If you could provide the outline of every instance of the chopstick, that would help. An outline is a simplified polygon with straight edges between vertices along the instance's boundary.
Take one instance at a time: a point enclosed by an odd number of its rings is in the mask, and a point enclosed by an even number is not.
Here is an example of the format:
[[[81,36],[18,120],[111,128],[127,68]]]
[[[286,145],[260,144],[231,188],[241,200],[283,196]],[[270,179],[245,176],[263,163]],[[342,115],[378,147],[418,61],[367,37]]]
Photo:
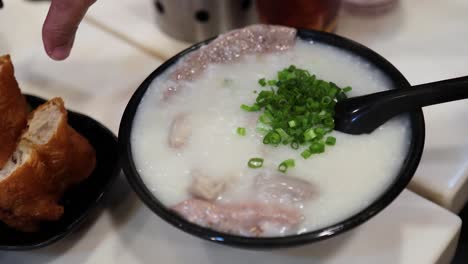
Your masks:
[[[128,37],[121,33],[102,23],[90,16],[85,16],[84,20],[89,23],[98,28],[106,32],[123,41],[144,53],[157,59],[163,61],[167,60],[168,58],[164,53],[156,51]]]

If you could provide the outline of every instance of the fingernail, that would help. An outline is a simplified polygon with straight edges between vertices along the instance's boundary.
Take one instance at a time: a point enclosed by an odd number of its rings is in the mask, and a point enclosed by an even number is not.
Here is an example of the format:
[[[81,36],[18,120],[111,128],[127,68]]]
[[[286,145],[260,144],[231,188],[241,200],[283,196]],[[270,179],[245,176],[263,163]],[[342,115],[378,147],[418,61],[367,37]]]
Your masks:
[[[66,59],[69,55],[70,53],[70,49],[71,49],[69,45],[62,45],[64,46],[55,47],[49,54],[50,57],[55,60],[62,60]]]

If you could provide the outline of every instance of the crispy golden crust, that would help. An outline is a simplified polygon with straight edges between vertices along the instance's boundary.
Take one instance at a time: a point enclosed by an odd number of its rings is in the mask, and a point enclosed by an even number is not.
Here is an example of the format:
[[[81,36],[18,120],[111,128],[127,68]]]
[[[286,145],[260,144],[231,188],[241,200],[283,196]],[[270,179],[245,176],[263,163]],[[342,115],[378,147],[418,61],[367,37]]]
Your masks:
[[[96,154],[94,149],[88,141],[87,139],[80,135],[77,131],[70,127],[71,154],[69,169],[70,174],[70,178],[71,184],[75,184],[83,180],[89,176],[95,168],[96,164]]]
[[[38,230],[39,228],[38,222],[35,221],[25,217],[18,217],[14,215],[10,212],[6,211],[0,209],[0,220],[4,222],[7,225],[18,230],[20,230],[24,232],[34,232]]]
[[[59,107],[61,114],[58,126],[46,144],[33,144],[34,139],[25,132],[20,144],[27,144],[32,150],[31,157],[24,165],[17,169],[4,180],[0,182],[0,220],[12,227],[25,232],[37,231],[41,221],[50,221],[57,220],[63,215],[64,209],[57,203],[67,188],[82,181],[89,176],[96,166],[96,154],[89,142],[76,131],[68,125],[67,111],[61,98],[54,98],[36,109],[30,116],[30,120],[34,118],[34,114],[45,109],[53,104]]]
[[[28,112],[26,100],[22,95],[17,82],[14,76],[14,69],[8,54],[4,56],[0,56],[0,147],[0,168],[2,168],[10,156],[14,151],[22,131],[26,126]]]
[[[19,224],[14,227],[25,227],[25,232],[30,229],[26,227],[32,226],[33,222],[47,220],[57,220],[63,215],[63,207],[56,203],[60,195],[48,191],[50,182],[45,164],[41,160],[40,156],[35,150],[31,150],[30,158],[24,164],[18,168],[4,180],[0,181],[0,207],[2,211],[0,215],[0,219],[8,224],[16,220]],[[22,224],[18,222],[27,223]]]

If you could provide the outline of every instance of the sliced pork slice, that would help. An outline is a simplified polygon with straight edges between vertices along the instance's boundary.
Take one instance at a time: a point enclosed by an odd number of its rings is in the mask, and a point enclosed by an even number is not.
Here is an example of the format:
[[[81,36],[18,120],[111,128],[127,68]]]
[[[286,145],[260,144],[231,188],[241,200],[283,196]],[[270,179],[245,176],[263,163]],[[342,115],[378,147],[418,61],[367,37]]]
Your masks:
[[[282,26],[266,25],[258,24],[231,31],[221,35],[207,45],[200,48],[188,54],[184,60],[178,64],[170,76],[171,80],[176,81],[176,84],[172,84],[165,88],[163,95],[163,100],[166,100],[180,89],[183,85],[178,81],[190,81],[194,80],[200,76],[210,64],[228,63],[238,60],[246,55],[279,52],[287,50],[294,46],[296,39],[296,29]]]
[[[317,190],[313,184],[307,181],[294,177],[283,175],[271,175],[261,174],[256,177],[253,188],[260,200],[268,202],[279,203],[283,204],[302,203],[312,199],[317,194]]]
[[[210,63],[227,63],[238,60],[243,56],[250,54],[257,54],[284,51],[290,48],[295,44],[296,36],[296,29],[282,26],[264,25],[253,25],[246,27],[231,31],[221,35],[207,45],[187,55],[187,57],[176,69],[171,75],[171,79],[176,80],[192,80],[199,76],[206,68]]]
[[[303,217],[298,209],[275,204],[264,204],[252,201],[248,202],[232,204],[219,204],[212,202],[195,199],[189,199],[175,206],[173,210],[189,221],[199,225],[219,231],[234,234],[251,237],[268,236],[291,233],[291,230],[295,229],[302,222]]]
[[[193,170],[191,174],[192,178],[192,182],[189,188],[189,192],[193,197],[208,201],[215,200],[225,189],[227,183],[225,179],[219,179],[202,174],[202,172],[198,170]]]
[[[192,131],[192,125],[191,127],[190,117],[185,113],[178,113],[174,118],[171,124],[168,137],[168,143],[171,148],[180,148],[184,146],[188,141]]]

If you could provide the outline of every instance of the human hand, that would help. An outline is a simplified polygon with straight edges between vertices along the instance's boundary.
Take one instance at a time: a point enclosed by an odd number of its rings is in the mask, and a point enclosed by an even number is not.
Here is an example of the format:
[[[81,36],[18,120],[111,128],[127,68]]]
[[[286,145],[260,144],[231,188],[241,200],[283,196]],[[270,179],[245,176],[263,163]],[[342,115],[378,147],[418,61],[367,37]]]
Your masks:
[[[52,0],[51,5],[43,26],[42,32],[42,36],[45,50],[49,57],[55,60],[61,60],[66,59],[69,55],[74,42],[75,35],[79,25],[89,7],[97,0]]]

